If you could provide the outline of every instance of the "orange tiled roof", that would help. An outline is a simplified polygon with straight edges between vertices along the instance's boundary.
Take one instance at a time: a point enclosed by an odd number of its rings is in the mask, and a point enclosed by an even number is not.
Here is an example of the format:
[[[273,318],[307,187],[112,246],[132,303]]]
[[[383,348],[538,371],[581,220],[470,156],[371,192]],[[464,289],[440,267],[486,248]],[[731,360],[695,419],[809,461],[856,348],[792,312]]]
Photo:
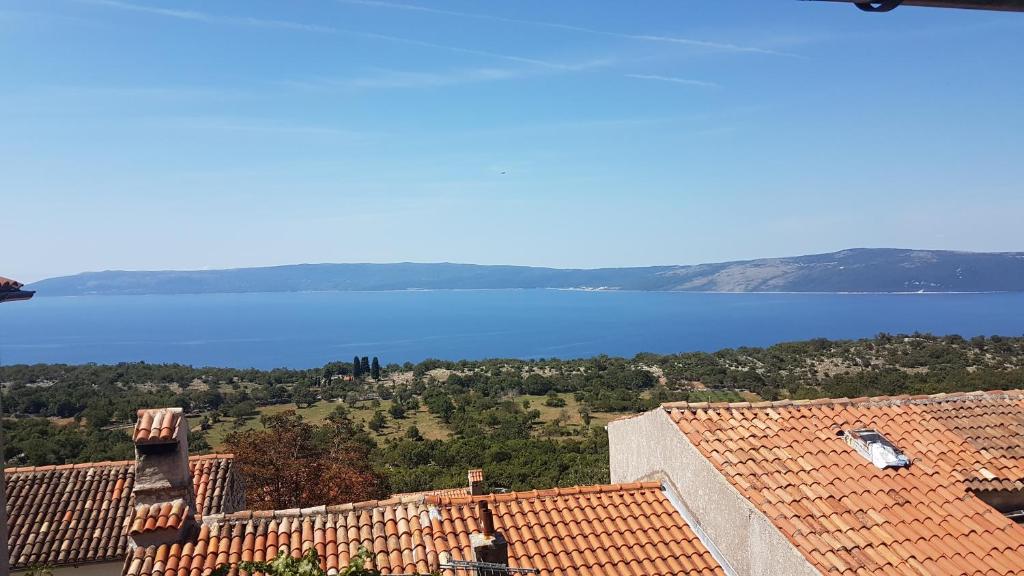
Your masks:
[[[128,551],[127,526],[134,507],[132,495],[135,471],[135,461],[120,461],[14,468],[5,469],[9,536],[8,541],[12,568],[21,568],[37,564],[55,566],[123,560]],[[198,509],[208,514],[236,510],[241,504],[241,494],[233,473],[233,455],[216,454],[189,458]]]
[[[489,501],[497,531],[507,537],[509,566],[538,568],[542,576],[650,576],[687,574],[708,575],[724,573],[656,483],[583,487],[458,498],[428,497],[412,503],[395,499],[289,511],[243,512],[221,517],[207,517],[195,541],[136,549],[124,572],[130,576],[206,575],[222,563],[274,557],[281,550],[302,553],[315,546],[329,574],[346,565],[362,545],[373,552],[375,566],[384,573],[429,573],[445,552],[455,559],[472,559],[469,535],[477,529],[477,503]]]
[[[12,291],[20,289],[23,285],[20,283],[11,279],[0,276],[0,291]]]
[[[180,408],[161,408],[159,409],[141,409],[137,412],[138,417],[133,434],[133,440],[136,444],[159,443],[173,442],[177,433],[182,417],[182,412]]]
[[[468,478],[469,482],[482,482],[484,477],[483,470],[481,469],[472,469],[468,471]]]
[[[969,492],[974,485],[994,487],[993,483],[1019,484],[1024,477],[1024,391],[784,402],[717,404],[668,404],[664,407],[691,443],[823,573],[850,574],[1024,574],[1024,529]],[[909,468],[878,469],[837,436],[836,430],[858,427],[876,428],[913,460]]]

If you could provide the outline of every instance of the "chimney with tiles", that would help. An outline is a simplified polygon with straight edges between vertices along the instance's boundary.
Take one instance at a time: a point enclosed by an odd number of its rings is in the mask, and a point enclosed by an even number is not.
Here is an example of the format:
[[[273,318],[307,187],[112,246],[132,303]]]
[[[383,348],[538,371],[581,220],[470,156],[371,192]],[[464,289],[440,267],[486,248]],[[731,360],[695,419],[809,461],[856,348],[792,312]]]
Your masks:
[[[468,486],[470,495],[478,496],[484,494],[484,478],[482,469],[472,469],[468,471]]]
[[[129,535],[134,546],[147,546],[178,542],[184,539],[196,525],[195,517],[196,511],[193,483],[189,467],[188,446],[188,425],[181,408],[140,409],[133,436],[136,450],[136,466],[133,493],[135,504],[129,528]]]
[[[508,562],[508,544],[503,535],[495,531],[493,514],[487,501],[481,501],[478,505],[479,516],[478,521],[479,531],[471,534],[470,539],[475,561],[479,562],[496,564],[507,566]]]

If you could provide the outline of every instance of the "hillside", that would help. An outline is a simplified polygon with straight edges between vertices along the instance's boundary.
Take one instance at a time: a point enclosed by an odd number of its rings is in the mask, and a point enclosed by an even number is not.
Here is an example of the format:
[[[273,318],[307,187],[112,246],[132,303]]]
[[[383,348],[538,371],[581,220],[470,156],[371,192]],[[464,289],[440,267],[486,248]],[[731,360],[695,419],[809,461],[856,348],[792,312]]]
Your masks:
[[[1024,290],[1024,253],[987,253],[894,249],[853,249],[825,254],[694,265],[626,268],[574,269],[438,263],[355,264],[306,264],[268,267],[194,271],[103,271],[47,279],[28,286],[40,296],[266,292],[313,291],[362,291],[436,289],[604,289],[658,291],[759,292],[975,292]]]
[[[354,437],[367,439],[394,493],[463,485],[466,468],[484,467],[494,485],[517,489],[608,482],[608,447],[603,426],[612,419],[651,409],[667,401],[746,401],[851,397],[1024,388],[1024,338],[879,334],[873,339],[832,341],[823,339],[784,343],[765,348],[724,349],[713,353],[642,354],[630,359],[602,356],[586,359],[443,361],[384,365],[378,375],[357,373],[353,363],[333,362],[311,370],[242,370],[142,363],[66,365],[54,364],[0,366],[4,394],[7,465],[38,465],[132,458],[134,448],[128,435],[138,407],[181,406],[187,410],[193,427],[189,447],[194,451],[231,451],[231,434],[266,428],[266,419],[293,411],[317,427],[338,419],[350,422]]]

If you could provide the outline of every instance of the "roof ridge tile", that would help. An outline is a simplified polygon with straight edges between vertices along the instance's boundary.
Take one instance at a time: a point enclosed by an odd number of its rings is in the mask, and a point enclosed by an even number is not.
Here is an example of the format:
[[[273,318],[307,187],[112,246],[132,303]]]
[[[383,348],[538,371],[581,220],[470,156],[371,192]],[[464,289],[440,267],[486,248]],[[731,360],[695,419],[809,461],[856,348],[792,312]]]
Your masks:
[[[32,466],[14,467],[8,467],[3,470],[6,474],[18,473],[45,472],[54,471],[121,466],[135,463],[135,460],[123,460],[121,461],[108,461],[77,463],[56,464]]]
[[[504,502],[556,497],[623,492],[631,492],[647,490],[662,489],[661,482],[641,482],[589,485],[576,486],[526,491],[517,491],[498,494],[455,496],[426,495],[423,502],[427,504],[440,506],[449,505],[462,505],[485,501],[490,502]]]
[[[135,464],[135,459],[130,460],[102,461],[75,463],[55,464],[32,466],[8,467],[4,468],[4,472],[8,474],[20,473],[43,472],[82,469],[111,467]],[[212,454],[190,455],[189,462],[197,461],[218,460],[234,460],[234,454],[228,453],[216,453]]]
[[[842,398],[793,399],[757,402],[742,401],[738,402],[669,402],[661,404],[661,408],[667,411],[677,410],[684,411],[735,409],[767,409],[771,408],[833,405],[838,406],[864,405],[871,406],[891,406],[951,402],[1001,400],[1024,400],[1024,390],[1017,389],[1007,390],[981,390],[930,394]]]

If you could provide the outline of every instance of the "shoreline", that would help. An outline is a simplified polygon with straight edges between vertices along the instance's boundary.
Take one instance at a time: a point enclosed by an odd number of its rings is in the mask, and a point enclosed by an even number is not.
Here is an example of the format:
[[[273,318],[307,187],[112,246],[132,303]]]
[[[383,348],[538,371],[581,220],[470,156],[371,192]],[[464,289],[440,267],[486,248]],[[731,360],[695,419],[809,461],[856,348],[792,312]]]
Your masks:
[[[610,287],[548,287],[526,288],[510,287],[506,288],[413,288],[370,290],[285,290],[263,291],[187,292],[102,293],[51,295],[36,293],[36,299],[95,297],[187,296],[222,295],[278,294],[317,294],[350,293],[363,294],[386,293],[453,292],[501,292],[548,291],[591,293],[631,293],[676,294],[735,295],[895,295],[907,296],[1013,294],[1024,294],[1024,290],[1020,291],[999,290],[983,291],[724,291],[702,290],[654,290],[622,289]]]

